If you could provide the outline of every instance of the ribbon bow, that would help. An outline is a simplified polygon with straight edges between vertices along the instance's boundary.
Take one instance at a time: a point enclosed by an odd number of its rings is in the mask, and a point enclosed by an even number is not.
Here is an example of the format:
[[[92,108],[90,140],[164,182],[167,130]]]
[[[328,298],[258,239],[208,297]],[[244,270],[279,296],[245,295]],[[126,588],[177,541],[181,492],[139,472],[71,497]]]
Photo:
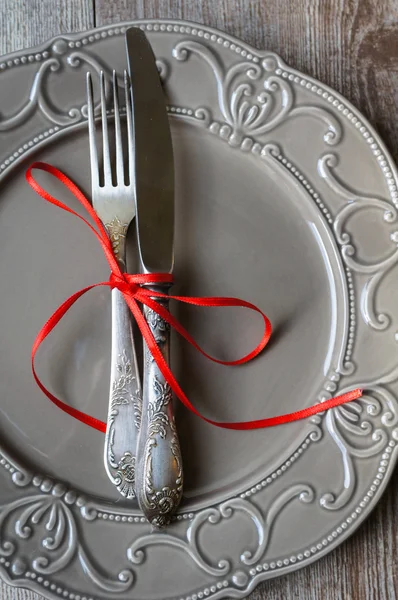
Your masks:
[[[35,369],[35,358],[37,351],[42,343],[66,313],[80,297],[95,287],[104,286],[119,289],[136,321],[144,339],[165,380],[179,399],[188,409],[208,423],[225,429],[248,430],[263,428],[282,424],[306,418],[318,413],[356,399],[362,395],[362,391],[357,389],[296,412],[279,416],[244,422],[218,422],[203,416],[192,404],[181,388],[164,358],[138,304],[144,304],[153,310],[202,354],[212,361],[224,365],[234,366],[241,365],[255,358],[265,347],[270,339],[272,328],[269,319],[258,307],[241,299],[228,297],[195,297],[175,296],[153,291],[145,286],[163,283],[173,283],[173,277],[169,274],[127,274],[122,272],[118,264],[105,228],[88,200],[77,186],[60,170],[46,163],[36,161],[27,169],[26,178],[29,184],[43,199],[80,219],[88,226],[99,242],[107,260],[111,271],[110,280],[91,285],[71,295],[50,317],[38,334],[33,345],[31,358],[33,376],[40,389],[58,407],[80,421],[104,433],[106,432],[106,423],[68,405],[53,395],[40,380]],[[261,340],[255,348],[245,356],[233,361],[223,361],[211,356],[200,347],[188,332],[171,314],[168,310],[153,298],[166,298],[201,307],[224,307],[231,306],[247,308],[260,314],[264,322],[264,330]],[[75,211],[51,195],[39,185],[32,175],[32,169],[42,170],[56,177],[77,199],[81,203],[95,223],[96,228]]]

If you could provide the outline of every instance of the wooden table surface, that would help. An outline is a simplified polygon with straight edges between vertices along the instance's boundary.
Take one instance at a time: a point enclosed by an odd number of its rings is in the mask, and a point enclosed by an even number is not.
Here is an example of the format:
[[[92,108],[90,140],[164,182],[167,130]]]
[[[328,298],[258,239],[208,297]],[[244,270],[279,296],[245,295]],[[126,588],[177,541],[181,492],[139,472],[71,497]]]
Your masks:
[[[59,33],[71,32],[136,18],[184,18],[219,28],[259,48],[277,52],[292,66],[335,88],[358,107],[382,135],[396,161],[398,157],[398,0],[76,0],[0,0],[0,54],[37,44]],[[398,475],[395,473],[384,496],[371,516],[352,537],[329,555],[310,566],[284,577],[263,583],[250,596],[250,600],[288,600],[396,600],[398,596],[397,540],[398,536]],[[0,600],[43,600],[37,594],[9,587],[0,582]]]

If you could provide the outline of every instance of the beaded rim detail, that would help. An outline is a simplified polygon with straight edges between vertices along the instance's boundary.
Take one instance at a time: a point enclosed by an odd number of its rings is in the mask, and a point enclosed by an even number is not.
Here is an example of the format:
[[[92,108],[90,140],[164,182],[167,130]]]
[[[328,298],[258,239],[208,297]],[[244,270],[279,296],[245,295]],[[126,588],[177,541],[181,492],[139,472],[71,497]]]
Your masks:
[[[326,100],[338,109],[344,118],[351,122],[366,140],[372,152],[376,157],[387,183],[392,203],[398,208],[398,188],[394,180],[397,176],[396,168],[391,166],[390,161],[385,155],[384,144],[377,140],[378,136],[374,130],[363,123],[358,111],[339,94],[331,89],[308,76],[304,76],[295,70],[287,67],[277,55],[272,53],[266,53],[266,57],[274,59],[279,66],[275,71],[276,75],[295,83]],[[260,63],[263,55],[246,44],[237,44],[233,37],[199,25],[177,23],[173,21],[167,21],[160,23],[154,20],[136,20],[133,24],[148,32],[179,33],[201,38],[218,44],[254,63]],[[77,40],[69,39],[83,34],[67,34],[55,37],[45,44],[45,50],[38,50],[22,56],[20,51],[9,54],[0,64],[0,72],[23,65],[27,63],[40,62],[50,56],[49,48],[53,47],[57,42],[64,42],[69,49],[87,46],[107,37],[124,35],[129,24],[123,23],[117,26],[105,26]]]
[[[392,439],[384,449],[377,471],[376,475],[368,489],[357,505],[347,517],[341,521],[339,525],[325,535],[316,543],[296,554],[288,557],[276,558],[269,562],[262,562],[251,568],[248,572],[253,579],[250,583],[251,587],[254,581],[258,583],[268,578],[266,574],[273,571],[279,571],[282,575],[293,569],[295,564],[301,562],[305,563],[312,557],[320,557],[327,553],[329,545],[334,542],[340,537],[344,539],[358,527],[362,521],[358,518],[371,500],[380,496],[385,486],[385,480],[386,468],[396,452],[397,444]],[[34,572],[27,570],[23,574],[27,579],[31,580],[35,591],[40,590],[51,591],[51,598],[55,599],[64,598],[71,600],[97,600],[96,596],[74,593]],[[190,595],[178,599],[181,600],[195,600],[206,597],[215,599],[224,597],[219,591],[237,590],[240,586],[234,582],[234,575],[231,580],[225,579],[201,589]],[[13,585],[20,585],[20,581],[12,579],[12,563],[4,557],[0,557],[0,568],[4,574],[6,583]]]

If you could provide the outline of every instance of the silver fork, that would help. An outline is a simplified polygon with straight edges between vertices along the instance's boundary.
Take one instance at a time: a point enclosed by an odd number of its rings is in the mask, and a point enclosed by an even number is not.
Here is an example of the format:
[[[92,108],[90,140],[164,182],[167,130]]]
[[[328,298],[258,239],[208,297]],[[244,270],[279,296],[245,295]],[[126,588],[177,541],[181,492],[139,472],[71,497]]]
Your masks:
[[[132,330],[131,315],[122,295],[117,289],[112,289],[112,332],[111,377],[108,415],[104,454],[105,467],[109,477],[120,493],[127,498],[135,498],[135,474],[136,444],[141,418],[141,388]],[[133,129],[129,78],[126,70],[124,74],[128,147],[128,166],[129,182],[125,180],[121,126],[116,72],[113,71],[113,100],[115,135],[116,167],[116,186],[112,182],[112,175],[106,106],[105,73],[100,73],[100,88],[103,156],[102,183],[100,183],[100,168],[97,150],[92,81],[90,72],[87,76],[87,89],[89,140],[90,149],[93,207],[107,230],[116,257],[123,272],[126,268],[126,236],[128,228],[135,215],[134,191],[133,142]]]

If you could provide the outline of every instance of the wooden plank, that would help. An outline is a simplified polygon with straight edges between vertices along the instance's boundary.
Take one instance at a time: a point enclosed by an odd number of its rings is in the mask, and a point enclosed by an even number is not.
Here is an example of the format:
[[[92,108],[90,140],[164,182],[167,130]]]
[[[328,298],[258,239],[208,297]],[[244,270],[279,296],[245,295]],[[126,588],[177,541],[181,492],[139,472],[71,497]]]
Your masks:
[[[291,65],[319,79],[339,91],[356,105],[377,128],[397,161],[398,155],[398,14],[396,0],[328,0],[200,0],[95,0],[95,18],[98,25],[136,18],[180,18],[193,20],[222,29],[257,47],[277,52]],[[383,498],[371,516],[350,539],[336,550],[313,565],[282,578],[263,583],[250,596],[250,600],[291,600],[396,600],[398,587],[397,555],[398,519],[398,473],[393,477]],[[95,22],[91,0],[0,0],[0,53],[6,52],[38,43],[58,33],[89,28]],[[21,589],[16,590],[0,583],[0,600],[41,600],[40,596]]]
[[[94,17],[93,0],[0,0],[0,54],[33,46],[45,41],[49,38],[58,34],[88,29],[94,26]]]

